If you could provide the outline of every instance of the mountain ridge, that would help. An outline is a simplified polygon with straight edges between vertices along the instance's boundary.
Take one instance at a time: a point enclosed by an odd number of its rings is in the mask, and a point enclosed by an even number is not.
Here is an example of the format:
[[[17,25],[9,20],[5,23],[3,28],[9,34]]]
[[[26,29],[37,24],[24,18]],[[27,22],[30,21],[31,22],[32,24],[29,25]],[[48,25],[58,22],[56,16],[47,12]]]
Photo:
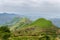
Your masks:
[[[0,25],[7,23],[13,20],[15,17],[20,17],[18,15],[14,14],[2,13],[0,13]]]

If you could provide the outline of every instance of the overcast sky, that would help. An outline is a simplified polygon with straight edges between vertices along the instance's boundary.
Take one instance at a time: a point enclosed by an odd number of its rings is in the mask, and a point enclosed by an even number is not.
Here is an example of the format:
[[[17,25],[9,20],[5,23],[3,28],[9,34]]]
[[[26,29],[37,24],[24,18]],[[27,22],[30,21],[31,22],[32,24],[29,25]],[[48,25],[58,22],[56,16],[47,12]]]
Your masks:
[[[0,0],[0,12],[5,12],[14,13],[22,15],[29,16],[30,18],[30,15],[33,19],[35,17],[36,18],[40,17],[51,18],[60,18],[60,0]]]

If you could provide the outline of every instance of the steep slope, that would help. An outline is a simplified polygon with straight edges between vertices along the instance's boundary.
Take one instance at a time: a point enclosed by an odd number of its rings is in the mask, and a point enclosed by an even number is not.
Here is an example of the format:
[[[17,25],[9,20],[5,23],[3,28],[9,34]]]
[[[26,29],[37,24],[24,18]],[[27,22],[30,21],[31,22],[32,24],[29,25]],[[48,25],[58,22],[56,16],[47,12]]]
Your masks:
[[[25,27],[31,23],[31,20],[27,18],[23,17],[24,18],[20,18],[19,21],[18,21],[13,25],[12,26],[10,29],[11,30],[15,30],[13,29],[18,30],[16,29],[20,30],[18,29]]]

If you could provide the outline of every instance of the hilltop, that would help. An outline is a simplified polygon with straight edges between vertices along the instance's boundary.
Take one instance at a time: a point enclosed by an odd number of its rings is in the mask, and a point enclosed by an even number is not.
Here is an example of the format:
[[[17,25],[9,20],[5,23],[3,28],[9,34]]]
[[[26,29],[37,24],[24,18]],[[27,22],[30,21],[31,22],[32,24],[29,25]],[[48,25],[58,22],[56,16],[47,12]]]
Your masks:
[[[50,20],[47,20],[43,18],[41,18],[37,19],[37,20],[30,23],[29,25],[21,27],[21,25],[19,29],[19,26],[17,31],[16,28],[14,32],[15,36],[38,36],[42,34],[42,33],[45,34],[46,33],[47,34],[51,34],[49,33],[53,34],[57,32],[56,31],[58,28],[55,26],[53,24]]]
[[[32,25],[33,25],[46,28],[49,27],[51,27],[53,25],[51,21],[49,20],[47,20],[43,18],[40,18],[38,19],[31,24]]]

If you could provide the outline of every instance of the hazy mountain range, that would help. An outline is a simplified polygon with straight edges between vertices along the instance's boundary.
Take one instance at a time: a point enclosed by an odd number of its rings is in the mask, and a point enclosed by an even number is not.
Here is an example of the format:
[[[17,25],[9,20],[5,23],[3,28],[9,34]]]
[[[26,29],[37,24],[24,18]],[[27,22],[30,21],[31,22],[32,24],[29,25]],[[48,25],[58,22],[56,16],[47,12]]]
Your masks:
[[[58,27],[60,27],[60,18],[53,18],[51,19],[50,19],[53,23],[55,25]]]
[[[9,13],[3,13],[3,14],[0,14],[0,34],[1,34],[0,38],[2,39],[3,38],[3,39],[6,39],[9,36],[10,40],[15,40],[16,39],[16,40],[22,40],[23,39],[25,40],[25,39],[28,40],[28,39],[31,40],[32,39],[33,40],[34,39],[35,40],[35,38],[37,38],[36,40],[38,39],[38,40],[40,40],[41,38],[43,38],[42,40],[45,40],[45,39],[48,40],[52,38],[52,40],[55,40],[55,39],[58,36],[59,37],[58,35],[60,34],[60,28],[57,27],[60,26],[59,23],[60,22],[60,19],[57,18],[51,18],[51,19],[40,18],[42,17],[38,18],[36,20],[32,20],[32,19],[30,20],[31,19],[24,16],[18,15],[18,14],[9,14]],[[27,38],[26,36],[30,36],[29,38]],[[58,34],[57,36],[56,34]],[[12,35],[11,37],[10,35]],[[48,38],[46,39],[46,37]],[[52,22],[54,22],[52,23]],[[55,25],[57,25],[55,26]],[[2,36],[2,35],[4,35]],[[7,35],[9,35],[7,36]],[[22,36],[20,37],[20,36]],[[23,36],[25,36],[23,37]],[[31,37],[31,39],[30,38]],[[50,38],[50,37],[52,37]],[[10,33],[11,33],[11,34]],[[32,36],[32,37],[31,36]],[[48,36],[48,37],[47,36]],[[21,38],[22,37],[22,38]],[[39,37],[39,38],[38,38]],[[49,39],[48,39],[49,38]]]
[[[2,13],[0,13],[0,24],[3,24],[11,22],[14,18],[19,17],[18,15],[14,14]]]
[[[5,24],[11,23],[15,23],[20,20],[21,16],[21,15],[16,14],[12,14],[4,13],[0,13],[0,25]],[[58,18],[54,18],[50,19],[53,23],[55,25],[59,27],[60,27],[60,19]]]

